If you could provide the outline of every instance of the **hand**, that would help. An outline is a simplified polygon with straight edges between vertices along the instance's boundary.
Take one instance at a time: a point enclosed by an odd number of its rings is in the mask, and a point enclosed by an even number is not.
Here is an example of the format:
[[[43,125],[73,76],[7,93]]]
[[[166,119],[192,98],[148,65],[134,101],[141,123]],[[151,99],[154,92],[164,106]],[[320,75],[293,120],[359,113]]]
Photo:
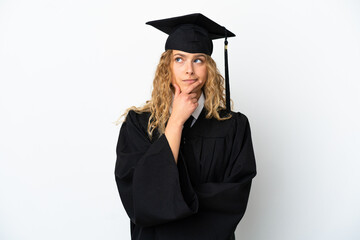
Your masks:
[[[175,89],[175,93],[173,102],[172,107],[172,112],[170,117],[172,121],[177,123],[181,125],[182,126],[185,122],[195,110],[197,108],[198,104],[198,98],[197,93],[193,92],[200,84],[201,86],[201,81],[199,80],[190,85],[186,88],[181,91],[179,86],[175,83],[173,83],[173,85]]]

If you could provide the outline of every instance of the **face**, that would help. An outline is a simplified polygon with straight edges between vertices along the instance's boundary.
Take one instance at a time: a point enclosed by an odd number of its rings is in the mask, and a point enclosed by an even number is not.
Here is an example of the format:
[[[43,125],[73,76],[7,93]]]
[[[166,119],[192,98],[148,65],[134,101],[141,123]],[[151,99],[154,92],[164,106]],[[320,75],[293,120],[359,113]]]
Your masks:
[[[187,87],[196,82],[201,80],[201,84],[192,91],[197,93],[198,98],[201,94],[201,90],[205,83],[207,79],[206,54],[200,53],[189,53],[177,50],[173,50],[171,62],[172,76],[172,83],[176,83],[180,88],[181,92]]]

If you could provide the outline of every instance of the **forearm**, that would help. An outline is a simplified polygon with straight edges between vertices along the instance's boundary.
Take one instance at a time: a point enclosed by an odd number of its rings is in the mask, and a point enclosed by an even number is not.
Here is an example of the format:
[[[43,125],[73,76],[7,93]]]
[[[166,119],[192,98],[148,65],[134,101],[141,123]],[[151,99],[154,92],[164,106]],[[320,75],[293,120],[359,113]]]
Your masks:
[[[176,121],[170,117],[170,118],[166,127],[165,131],[165,135],[167,139],[171,149],[176,163],[177,163],[180,145],[182,131],[183,125],[181,122],[177,121]]]

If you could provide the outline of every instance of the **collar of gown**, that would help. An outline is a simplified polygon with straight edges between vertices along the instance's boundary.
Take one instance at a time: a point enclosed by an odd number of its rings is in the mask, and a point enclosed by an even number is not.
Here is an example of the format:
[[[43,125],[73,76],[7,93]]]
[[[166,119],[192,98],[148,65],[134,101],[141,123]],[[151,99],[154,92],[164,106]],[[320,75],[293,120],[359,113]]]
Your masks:
[[[199,119],[198,118],[204,106],[205,98],[203,93],[202,91],[201,95],[198,100],[198,106],[192,114],[192,115],[195,119]]]
[[[193,117],[197,120],[204,106],[205,98],[204,94],[202,93],[204,92],[202,92],[198,100],[198,106],[192,114]],[[170,108],[170,114],[172,110],[172,105]],[[174,95],[173,96],[174,98]]]

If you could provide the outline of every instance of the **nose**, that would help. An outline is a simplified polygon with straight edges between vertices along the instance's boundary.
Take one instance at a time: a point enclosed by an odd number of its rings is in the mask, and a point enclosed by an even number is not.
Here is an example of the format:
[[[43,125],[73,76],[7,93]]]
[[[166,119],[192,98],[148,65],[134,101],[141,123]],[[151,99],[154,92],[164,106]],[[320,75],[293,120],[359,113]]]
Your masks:
[[[194,74],[194,70],[193,63],[192,61],[188,61],[186,67],[186,74],[193,75]]]

